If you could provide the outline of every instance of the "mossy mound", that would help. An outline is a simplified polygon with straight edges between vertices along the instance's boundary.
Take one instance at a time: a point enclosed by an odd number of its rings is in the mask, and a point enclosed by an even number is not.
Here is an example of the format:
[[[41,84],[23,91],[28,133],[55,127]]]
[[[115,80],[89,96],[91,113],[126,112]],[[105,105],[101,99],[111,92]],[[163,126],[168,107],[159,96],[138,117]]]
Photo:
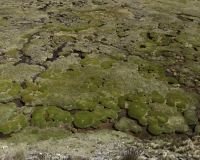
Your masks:
[[[154,92],[151,92],[150,97],[151,97],[151,101],[154,103],[155,102],[160,103],[164,103],[165,101],[165,100],[164,96],[163,96],[156,91],[152,91]]]
[[[133,118],[138,119],[139,119],[145,116],[147,113],[149,109],[149,107],[143,103],[138,101],[134,101],[134,102],[129,103],[128,108],[128,115]]]
[[[151,134],[158,135],[162,133],[163,133],[163,129],[162,126],[166,124],[168,122],[168,118],[166,114],[162,112],[158,111],[153,111],[149,113],[147,119],[148,126],[148,130]]]
[[[15,103],[10,103],[4,104],[0,103],[0,123],[2,123],[6,122],[9,118],[10,117],[12,116],[16,108],[16,107]]]
[[[198,121],[197,114],[195,110],[193,109],[187,109],[183,111],[183,114],[186,121],[188,125],[193,125],[197,123]]]
[[[29,125],[25,116],[21,114],[15,114],[17,115],[12,115],[7,121],[1,124],[0,125],[0,132],[4,134],[8,134],[10,133],[19,131],[19,130],[24,128],[28,126]]]
[[[99,60],[95,58],[86,57],[80,61],[80,64],[83,65],[99,65]]]
[[[74,120],[73,122],[76,127],[81,128],[86,128],[92,126],[92,125],[94,122],[94,118],[92,112],[86,111],[77,111],[74,115]]]
[[[102,85],[104,82],[103,78],[97,75],[91,75],[86,77],[85,78],[83,83],[80,87],[80,88],[87,91],[94,92],[98,91],[98,90]]]
[[[74,115],[74,121],[73,121],[75,126],[78,128],[84,128],[93,127],[95,128],[100,126],[102,122],[106,122],[107,120],[107,118],[114,119],[116,119],[118,117],[117,113],[110,109],[106,109],[102,108],[103,109],[97,109],[92,112],[86,111],[77,111]]]
[[[151,112],[147,115],[149,115],[147,118],[147,122],[149,125],[150,126],[159,126],[159,131],[160,133],[162,128],[162,133],[166,133],[181,132],[183,133],[189,130],[188,124],[187,124],[185,119],[179,111],[177,111],[177,109],[173,107],[171,107],[165,104],[154,104],[150,106],[151,110]],[[153,132],[152,134],[154,134]]]
[[[99,99],[99,103],[101,104],[106,108],[111,109],[116,112],[120,112],[120,108],[118,107],[116,102],[109,97],[109,98],[100,97]]]
[[[130,119],[125,117],[121,117],[119,121],[115,123],[114,128],[115,126],[115,130],[116,129],[123,132],[131,131],[132,132],[137,133],[142,131],[141,127],[134,121]]]
[[[156,125],[152,124],[154,125],[150,125],[148,126],[148,130],[151,134],[155,135],[158,135],[162,133],[163,131],[163,130],[160,126]]]
[[[157,45],[164,46],[168,45],[170,41],[170,40],[169,36],[168,36],[164,34],[153,32],[142,32],[144,33],[139,34],[147,40],[147,41],[152,42]]]
[[[200,132],[200,124],[198,123],[195,127],[195,133],[199,134]]]
[[[153,54],[153,53],[156,49],[156,45],[154,43],[148,42],[140,42],[135,45],[135,50],[139,52],[141,55],[141,53],[144,54],[149,54],[149,55]]]
[[[144,63],[140,64],[138,66],[138,72],[141,74],[146,78],[151,78],[153,77],[157,79],[163,79],[165,76],[165,70],[161,65],[149,62]]]
[[[70,123],[73,119],[73,118],[70,114],[70,113],[54,106],[44,106],[36,108],[32,114],[31,125],[36,126],[40,126],[38,127],[43,128],[49,126],[57,126],[61,123]]]
[[[101,63],[101,67],[105,68],[103,69],[108,69],[112,68],[112,65],[117,61],[113,60],[106,60],[108,61],[104,61]]]
[[[177,107],[177,110],[181,112],[186,109],[189,103],[188,99],[180,94],[176,93],[168,93],[166,97],[167,99],[167,104],[172,107]]]
[[[12,103],[2,104],[1,102],[0,107],[0,132],[4,134],[8,134],[14,132],[16,132],[28,126],[27,118],[22,114],[19,114],[15,113],[17,106],[16,107],[15,103],[11,102]]]
[[[55,127],[51,128],[40,129],[31,127],[26,127],[21,131],[13,134],[12,132],[11,136],[7,139],[7,142],[19,144],[18,143],[26,142],[30,144],[34,144],[39,142],[40,141],[48,140],[50,139],[54,141],[61,139],[66,138],[71,135],[71,133],[65,130],[60,129]]]
[[[18,82],[14,83],[13,84],[12,80],[2,79],[0,79],[0,102],[8,102],[16,98],[19,98],[19,94],[22,89],[22,88]]]
[[[77,109],[84,110],[94,110],[96,108],[97,104],[97,103],[92,100],[86,100],[88,99],[84,100],[80,100],[76,101],[76,105]]]

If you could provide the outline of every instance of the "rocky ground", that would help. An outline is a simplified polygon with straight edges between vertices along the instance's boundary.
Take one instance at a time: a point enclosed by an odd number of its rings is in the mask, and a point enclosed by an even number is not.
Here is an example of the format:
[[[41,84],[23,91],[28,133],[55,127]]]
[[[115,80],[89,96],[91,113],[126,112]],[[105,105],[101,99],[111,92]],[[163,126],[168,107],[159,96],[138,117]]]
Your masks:
[[[115,159],[200,159],[200,100],[200,4],[198,0],[184,0],[170,1],[158,0],[153,1],[141,0],[33,0],[17,0],[13,1],[1,0],[0,5],[0,124],[1,142],[0,159],[39,159],[90,159],[94,160]]]

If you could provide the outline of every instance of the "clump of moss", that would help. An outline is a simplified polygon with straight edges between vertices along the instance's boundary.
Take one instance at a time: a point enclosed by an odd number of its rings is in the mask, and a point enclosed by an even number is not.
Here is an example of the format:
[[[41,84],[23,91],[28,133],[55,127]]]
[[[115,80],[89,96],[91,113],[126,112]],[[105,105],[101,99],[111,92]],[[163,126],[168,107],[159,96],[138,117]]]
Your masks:
[[[6,122],[9,118],[10,117],[12,116],[17,106],[16,107],[15,103],[10,103],[4,104],[0,103],[0,123],[2,123]]]
[[[187,109],[183,111],[183,114],[187,124],[189,125],[193,125],[197,123],[198,121],[197,115],[195,110],[193,109]]]
[[[150,54],[148,55],[152,54],[153,54],[153,53],[156,49],[156,45],[154,43],[148,42],[139,42],[137,43],[136,43],[135,47],[136,51],[138,51],[141,55],[141,53],[146,54]]]
[[[177,110],[181,112],[184,110],[185,110],[189,103],[188,99],[180,94],[176,93],[168,93],[166,97],[167,99],[167,104],[172,107],[177,107]]]
[[[134,102],[129,103],[128,108],[128,115],[133,118],[138,119],[139,119],[145,116],[147,113],[149,109],[149,107],[143,103],[138,101],[134,101]]]
[[[108,60],[106,61],[105,61],[101,63],[101,67],[105,68],[103,69],[108,69],[112,68],[112,65],[117,61],[113,60]]]
[[[140,64],[138,66],[138,71],[140,74],[146,78],[153,78],[153,77],[160,80],[161,78],[162,80],[165,76],[165,70],[162,66],[158,64],[155,64],[148,62]]]
[[[4,54],[8,55],[12,55],[18,53],[20,51],[17,49],[13,49],[8,51]]]
[[[123,132],[131,131],[132,132],[137,133],[142,131],[141,127],[137,124],[135,123],[136,122],[130,119],[125,117],[121,117],[119,121],[115,123],[114,128],[115,126],[115,130],[116,129]]]
[[[179,83],[178,80],[172,77],[166,77],[165,80],[170,84],[178,84]]]
[[[176,107],[171,107],[165,104],[153,103],[155,104],[150,105],[151,111],[148,115],[147,118],[147,122],[149,126],[149,132],[153,133],[152,134],[160,134],[159,132],[165,133],[182,132],[182,133],[188,131],[189,128],[187,123],[186,123],[185,119],[179,111],[178,112]],[[154,133],[154,129],[155,129],[155,133]]]
[[[87,56],[88,57],[86,57],[80,61],[80,64],[83,65],[99,65],[99,60],[95,58],[91,58]]]
[[[34,144],[39,142],[37,141],[42,141],[52,139],[50,140],[54,140],[53,141],[65,138],[71,135],[72,134],[68,131],[60,129],[56,127],[47,128],[43,129],[40,129],[31,127],[27,127],[25,128],[19,132],[15,133],[11,133],[10,137],[6,140],[9,143],[16,143],[16,144],[20,143],[25,142],[29,144]]]
[[[154,102],[160,103],[164,103],[165,102],[165,98],[160,94],[156,91],[152,91],[150,95],[151,99],[151,100],[154,104]]]
[[[160,127],[168,122],[168,118],[167,115],[162,112],[158,111],[153,111],[149,113],[148,116],[147,120],[148,126],[148,130],[151,134],[158,135],[162,133],[163,131],[162,127]]]
[[[158,45],[165,46],[169,44],[170,40],[170,38],[164,34],[162,34],[154,32],[148,32],[146,33],[141,33],[142,36],[143,34],[145,38],[149,40],[148,41],[154,42],[157,46]]]
[[[85,128],[92,127],[96,128],[100,126],[102,122],[106,122],[107,120],[107,118],[116,119],[118,117],[117,113],[110,109],[106,109],[102,108],[103,109],[96,109],[92,112],[86,111],[77,111],[74,115],[74,122],[73,120],[74,125],[78,128]]]
[[[83,84],[80,86],[81,89],[93,92],[95,92],[101,87],[104,82],[104,80],[101,76],[95,75],[92,75],[85,77]]]
[[[91,126],[94,122],[94,118],[92,112],[86,111],[77,111],[74,115],[74,120],[73,122],[76,127],[81,128],[86,128]]]
[[[7,102],[19,97],[19,94],[22,89],[22,88],[18,82],[13,83],[11,80],[5,79],[0,79],[0,102]]]
[[[19,130],[28,126],[28,124],[27,120],[25,116],[21,114],[16,114],[14,115],[13,115],[10,117],[9,118],[6,122],[0,124],[0,132],[4,134],[8,134],[10,133],[19,131]]]
[[[81,110],[94,110],[96,108],[97,104],[97,103],[92,100],[87,99],[85,100],[80,100],[76,101],[76,107]]]
[[[54,106],[44,106],[36,108],[32,114],[31,124],[34,126],[38,126],[42,128],[49,126],[57,126],[61,123],[70,123],[73,119],[73,118],[70,114],[70,113],[59,108]]]

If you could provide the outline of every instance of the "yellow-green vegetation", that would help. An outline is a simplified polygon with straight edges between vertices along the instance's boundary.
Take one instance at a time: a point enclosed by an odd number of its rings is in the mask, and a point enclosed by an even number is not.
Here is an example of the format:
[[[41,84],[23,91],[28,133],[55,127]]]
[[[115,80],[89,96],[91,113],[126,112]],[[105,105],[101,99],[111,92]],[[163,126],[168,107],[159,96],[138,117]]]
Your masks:
[[[10,55],[18,53],[20,51],[17,49],[14,49],[10,50],[5,53],[6,55]]]
[[[1,124],[0,125],[0,132],[4,134],[6,134],[19,131],[19,130],[24,128],[28,126],[29,125],[25,116],[21,114],[17,114],[15,115],[15,114],[10,117],[9,118],[7,121]]]
[[[114,128],[115,126],[115,130],[116,129],[123,132],[131,131],[132,132],[137,133],[142,131],[141,127],[134,121],[130,119],[125,117],[121,117],[119,121],[115,123]]]
[[[40,141],[48,140],[50,139],[54,141],[65,138],[71,135],[71,133],[65,130],[56,128],[55,127],[42,129],[31,127],[27,127],[21,131],[20,132],[11,134],[11,138],[10,136],[7,140],[8,143],[16,143],[27,142],[29,144],[34,144],[39,142]]]
[[[106,122],[107,120],[107,118],[114,119],[116,119],[118,117],[117,113],[110,109],[105,109],[101,108],[103,109],[97,109],[92,112],[86,111],[77,111],[74,116],[74,121],[73,121],[75,126],[79,128],[95,127],[93,128],[95,128],[100,126],[102,122]]]
[[[196,113],[199,97],[190,92],[200,93],[199,63],[200,57],[200,45],[198,16],[189,15],[191,8],[186,6],[187,0],[179,0],[180,4],[174,1],[158,1],[134,3],[130,0],[125,3],[120,2],[111,3],[88,1],[74,3],[62,7],[63,3],[57,6],[50,5],[42,10],[42,14],[34,17],[30,14],[27,18],[15,21],[16,16],[9,12],[9,16],[0,16],[1,30],[9,31],[1,34],[0,77],[0,132],[4,134],[11,134],[13,139],[21,135],[26,141],[27,137],[26,132],[36,141],[50,137],[62,137],[66,131],[75,132],[80,129],[101,128],[102,123],[111,123],[118,131],[139,133],[145,128],[150,134],[157,135],[164,133],[185,132],[190,130],[190,126],[195,128],[196,133],[200,133],[199,119]],[[183,90],[190,86],[192,91],[188,92]],[[182,14],[176,14],[178,5]],[[137,7],[141,12],[132,10]],[[197,3],[193,1],[190,5]],[[18,28],[13,31],[14,26]],[[15,131],[20,133],[14,135]],[[30,11],[34,10],[34,6]]]
[[[177,107],[178,112],[179,111],[181,111],[185,110],[188,105],[188,103],[189,103],[187,98],[177,93],[168,93],[167,96],[167,104],[172,107]]]
[[[70,123],[73,119],[73,118],[70,114],[70,113],[54,106],[44,106],[36,108],[32,114],[31,124],[34,126],[40,126],[38,127],[43,128],[47,126],[57,126],[61,124],[59,123]]]
[[[0,79],[0,102],[8,102],[16,98],[19,98],[19,93],[21,92],[22,88],[19,83],[15,82],[14,84],[11,80],[5,79]]]
[[[28,126],[27,118],[24,115],[15,113],[16,107],[15,103],[9,103],[5,104],[0,104],[0,133],[7,134],[14,132],[16,132]]]

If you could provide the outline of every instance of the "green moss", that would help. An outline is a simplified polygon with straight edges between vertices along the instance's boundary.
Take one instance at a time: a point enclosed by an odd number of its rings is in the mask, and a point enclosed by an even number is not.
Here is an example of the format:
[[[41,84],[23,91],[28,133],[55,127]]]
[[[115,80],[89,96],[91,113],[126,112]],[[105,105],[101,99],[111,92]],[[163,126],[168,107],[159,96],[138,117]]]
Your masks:
[[[117,104],[120,108],[124,109],[126,107],[125,102],[125,100],[126,96],[120,96],[118,99],[118,104]]]
[[[163,79],[165,76],[165,70],[162,65],[151,63],[152,62],[147,62],[145,63],[139,64],[138,67],[138,72],[141,74],[146,78],[151,78],[153,77],[157,79]]]
[[[178,84],[178,80],[172,77],[166,77],[165,80],[170,84]]]
[[[130,119],[125,117],[121,117],[119,121],[114,124],[115,129],[116,129],[123,132],[131,131],[132,132],[137,133],[142,131],[141,127],[135,123],[136,122]]]
[[[80,88],[87,91],[93,92],[97,92],[98,91],[98,87],[96,85],[92,84],[89,84],[85,83],[81,85]]]
[[[20,114],[19,115],[15,114],[17,115],[13,115],[8,119],[9,120],[5,122],[0,124],[0,132],[4,134],[8,134],[10,133],[19,131],[19,130],[28,126],[28,124],[27,120],[25,116]]]
[[[17,49],[12,49],[14,50],[10,50],[5,53],[7,55],[12,55],[18,53],[20,51]]]
[[[154,43],[146,42],[140,42],[136,44],[135,47],[136,51],[140,52],[141,53],[149,54],[149,55],[153,53],[156,49],[156,45]]]
[[[187,109],[188,110],[184,110],[183,114],[187,124],[189,125],[193,125],[197,123],[198,121],[197,115],[195,110]]]
[[[80,100],[76,102],[76,106],[78,109],[85,110],[94,110],[97,104],[98,103],[91,101],[93,100]]]
[[[71,54],[71,52],[59,52],[58,55],[61,56],[67,56]]]
[[[14,83],[12,88],[10,88],[12,89],[8,91],[10,92],[8,92],[11,96],[16,97],[21,90],[23,89],[20,85],[19,83]]]
[[[195,133],[199,134],[200,132],[200,124],[198,123],[195,127]]]
[[[172,107],[177,107],[177,110],[181,111],[181,112],[186,109],[187,105],[188,107],[188,103],[189,103],[187,98],[177,93],[168,93],[166,97],[167,99],[167,104]]]
[[[47,126],[57,126],[61,123],[68,123],[72,121],[73,119],[73,118],[70,114],[70,113],[54,106],[44,106],[36,108],[32,114],[31,124],[34,126],[38,126],[42,128],[46,127]]]
[[[98,111],[103,113],[105,117],[112,119],[117,119],[118,115],[114,110],[110,109],[99,109]]]
[[[56,26],[53,24],[48,24],[50,25],[45,25],[41,27],[45,29],[53,28]]]
[[[22,35],[21,38],[27,38],[27,39],[31,37],[33,34],[32,33],[29,33]]]
[[[67,42],[75,42],[75,38],[67,35],[59,35],[61,36],[54,37],[53,40],[55,42],[57,42],[57,40],[60,40],[58,41],[63,40]]]
[[[76,127],[81,128],[86,128],[91,126],[94,122],[94,117],[92,113],[93,112],[83,111],[77,111],[74,115],[74,120],[73,122]]]
[[[165,98],[160,94],[156,91],[152,91],[150,95],[151,99],[151,100],[154,104],[154,102],[160,103],[164,103],[165,102]]]
[[[152,116],[148,116],[147,119],[148,126],[149,125],[158,125],[158,122],[156,118]]]
[[[136,94],[127,94],[126,96],[128,97],[126,98],[127,100],[132,102],[135,101],[140,101],[140,96]]]
[[[166,104],[163,104],[155,103],[151,105],[150,104],[151,112],[149,112],[147,117],[147,121],[149,125],[157,125],[162,128],[163,133],[168,133],[179,132],[183,133],[188,131],[189,128],[187,123],[186,123],[185,119],[182,114],[181,112],[177,111],[177,108],[175,107],[171,107]]]
[[[16,144],[25,142],[29,144],[36,144],[40,141],[48,140],[55,141],[61,139],[66,138],[72,134],[70,133],[65,130],[64,130],[57,128],[52,128],[38,129],[31,127],[27,127],[22,130],[22,131],[12,134],[11,135],[6,141],[9,143],[16,143]]]
[[[99,65],[99,60],[95,58],[85,57],[85,58],[80,60],[80,64],[83,65]]]
[[[149,113],[148,116],[148,117],[151,116],[155,118],[157,120],[158,124],[164,124],[168,122],[168,118],[167,115],[160,111],[153,111]]]
[[[108,60],[106,61],[105,61],[101,63],[101,67],[105,68],[103,69],[108,69],[112,68],[112,65],[117,61],[113,60]]]
[[[104,81],[101,76],[95,75],[91,75],[86,77],[85,76],[84,83],[92,84],[91,83],[97,86],[98,87],[100,87],[103,83]]]
[[[16,108],[16,107],[15,103],[10,103],[4,104],[0,103],[0,124],[6,122],[9,118],[10,117],[12,116]]]
[[[118,34],[119,37],[126,37],[126,33],[124,31],[120,31]]]
[[[138,121],[140,125],[145,126],[149,123],[147,123],[147,118],[145,117],[143,117],[138,120]]]
[[[169,44],[170,40],[170,38],[163,34],[158,33],[154,32],[148,32],[146,35],[149,40],[154,42],[155,44],[163,46],[162,45],[164,46]]]
[[[162,133],[163,131],[161,127],[157,125],[150,125],[148,126],[148,130],[151,134],[156,135],[158,135]]]
[[[98,101],[106,108],[112,109],[113,111],[118,112],[120,111],[120,109],[115,102],[109,99],[103,98],[100,99],[102,100]]]
[[[34,107],[25,107],[23,110],[23,114],[27,115],[25,114],[31,114],[34,109]]]
[[[73,76],[80,76],[81,74],[81,72],[72,70],[69,70],[67,71],[62,75],[66,76],[64,75]]]
[[[129,103],[128,108],[128,115],[133,118],[139,119],[145,116],[147,113],[149,109],[150,108],[143,103],[138,101],[134,101],[134,102]]]

